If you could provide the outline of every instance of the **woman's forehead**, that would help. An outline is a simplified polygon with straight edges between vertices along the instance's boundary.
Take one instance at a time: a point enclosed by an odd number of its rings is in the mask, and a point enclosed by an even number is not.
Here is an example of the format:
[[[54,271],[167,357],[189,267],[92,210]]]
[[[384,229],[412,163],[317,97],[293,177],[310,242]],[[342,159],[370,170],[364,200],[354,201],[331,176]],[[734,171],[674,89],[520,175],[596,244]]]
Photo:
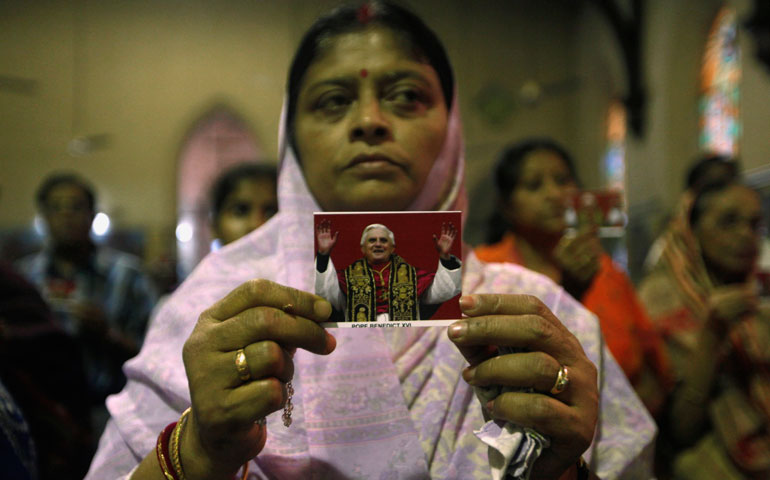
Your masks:
[[[392,75],[394,69],[412,73],[418,76],[434,79],[438,87],[438,77],[433,67],[418,56],[414,52],[400,36],[387,28],[375,27],[337,35],[321,41],[319,53],[306,71],[302,82],[303,88],[307,88],[320,81],[344,77],[356,78],[380,75]]]
[[[717,214],[729,211],[752,212],[761,210],[759,194],[753,190],[743,185],[733,185],[719,192],[714,192],[709,198],[705,198],[706,211],[710,211]]]
[[[521,170],[523,175],[530,174],[535,174],[550,171],[570,171],[564,159],[556,152],[545,149],[538,149],[526,154],[523,160]]]

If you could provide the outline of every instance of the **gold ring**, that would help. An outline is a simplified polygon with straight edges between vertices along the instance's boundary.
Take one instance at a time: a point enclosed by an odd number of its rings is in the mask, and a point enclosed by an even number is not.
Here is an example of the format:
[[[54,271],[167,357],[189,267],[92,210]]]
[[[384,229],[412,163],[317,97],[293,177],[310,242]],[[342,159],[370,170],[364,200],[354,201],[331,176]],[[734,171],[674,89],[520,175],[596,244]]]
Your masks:
[[[561,393],[568,387],[570,382],[568,369],[565,365],[561,365],[560,369],[553,387],[550,391],[550,393],[555,395]]]
[[[294,307],[292,303],[287,303],[281,308],[284,312],[288,314],[292,314],[293,312]]]
[[[249,367],[247,361],[244,349],[241,348],[236,351],[235,361],[235,365],[239,378],[243,381],[247,381],[251,379],[251,375]]]

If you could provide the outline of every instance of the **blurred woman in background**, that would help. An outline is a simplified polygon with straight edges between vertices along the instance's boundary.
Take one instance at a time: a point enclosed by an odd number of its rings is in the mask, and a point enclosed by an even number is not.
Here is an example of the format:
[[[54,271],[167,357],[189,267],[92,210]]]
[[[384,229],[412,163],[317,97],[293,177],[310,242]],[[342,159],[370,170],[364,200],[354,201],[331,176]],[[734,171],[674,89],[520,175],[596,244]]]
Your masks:
[[[210,198],[212,217],[211,221],[213,236],[223,245],[229,244],[259,227],[272,217],[278,210],[276,189],[277,175],[275,167],[269,165],[252,163],[243,163],[227,170],[218,177],[211,189]]]
[[[649,410],[654,414],[658,412],[670,383],[666,356],[661,343],[635,293],[633,286],[627,276],[603,250],[598,237],[598,225],[587,221],[580,225],[576,234],[567,234],[566,207],[569,196],[578,192],[578,179],[572,158],[564,148],[552,140],[543,137],[523,141],[506,149],[498,162],[495,179],[499,197],[498,206],[489,223],[488,245],[477,247],[475,252],[479,259],[488,262],[510,262],[519,264],[550,277],[599,317],[601,328],[608,347],[621,366]]]
[[[739,479],[770,478],[770,326],[770,310],[761,307],[754,275],[758,257],[762,219],[761,205],[758,193],[739,183],[724,180],[701,187],[691,202],[672,222],[665,236],[661,258],[655,269],[640,284],[640,297],[645,304],[656,327],[663,335],[678,383],[671,394],[661,426],[661,466],[670,468],[675,479]]]

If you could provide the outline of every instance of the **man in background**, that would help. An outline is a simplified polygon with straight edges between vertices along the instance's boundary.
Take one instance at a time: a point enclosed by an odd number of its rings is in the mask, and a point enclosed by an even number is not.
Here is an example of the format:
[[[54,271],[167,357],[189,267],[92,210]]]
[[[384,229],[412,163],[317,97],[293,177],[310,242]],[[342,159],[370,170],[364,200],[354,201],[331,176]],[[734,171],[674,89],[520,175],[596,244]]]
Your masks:
[[[47,242],[43,250],[20,260],[16,266],[41,293],[50,306],[60,327],[79,342],[83,355],[93,423],[97,438],[108,416],[104,402],[107,395],[118,392],[126,381],[121,369],[124,362],[139,352],[150,312],[157,298],[157,293],[148,276],[142,271],[140,260],[134,256],[96,245],[90,237],[91,224],[95,215],[95,194],[88,182],[74,174],[65,173],[52,175],[43,181],[37,193],[37,206],[47,228]]]

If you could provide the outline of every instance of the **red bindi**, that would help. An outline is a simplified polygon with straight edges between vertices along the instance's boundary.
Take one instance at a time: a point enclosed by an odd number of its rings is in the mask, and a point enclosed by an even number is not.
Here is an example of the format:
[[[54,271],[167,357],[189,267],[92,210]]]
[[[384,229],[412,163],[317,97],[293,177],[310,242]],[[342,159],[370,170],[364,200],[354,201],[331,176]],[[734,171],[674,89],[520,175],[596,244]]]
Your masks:
[[[362,78],[366,78],[368,75],[368,71],[365,69],[361,69],[360,71],[360,75]]]
[[[369,23],[373,16],[372,7],[368,4],[364,4],[359,7],[357,14],[357,19],[360,23],[365,24]]]

